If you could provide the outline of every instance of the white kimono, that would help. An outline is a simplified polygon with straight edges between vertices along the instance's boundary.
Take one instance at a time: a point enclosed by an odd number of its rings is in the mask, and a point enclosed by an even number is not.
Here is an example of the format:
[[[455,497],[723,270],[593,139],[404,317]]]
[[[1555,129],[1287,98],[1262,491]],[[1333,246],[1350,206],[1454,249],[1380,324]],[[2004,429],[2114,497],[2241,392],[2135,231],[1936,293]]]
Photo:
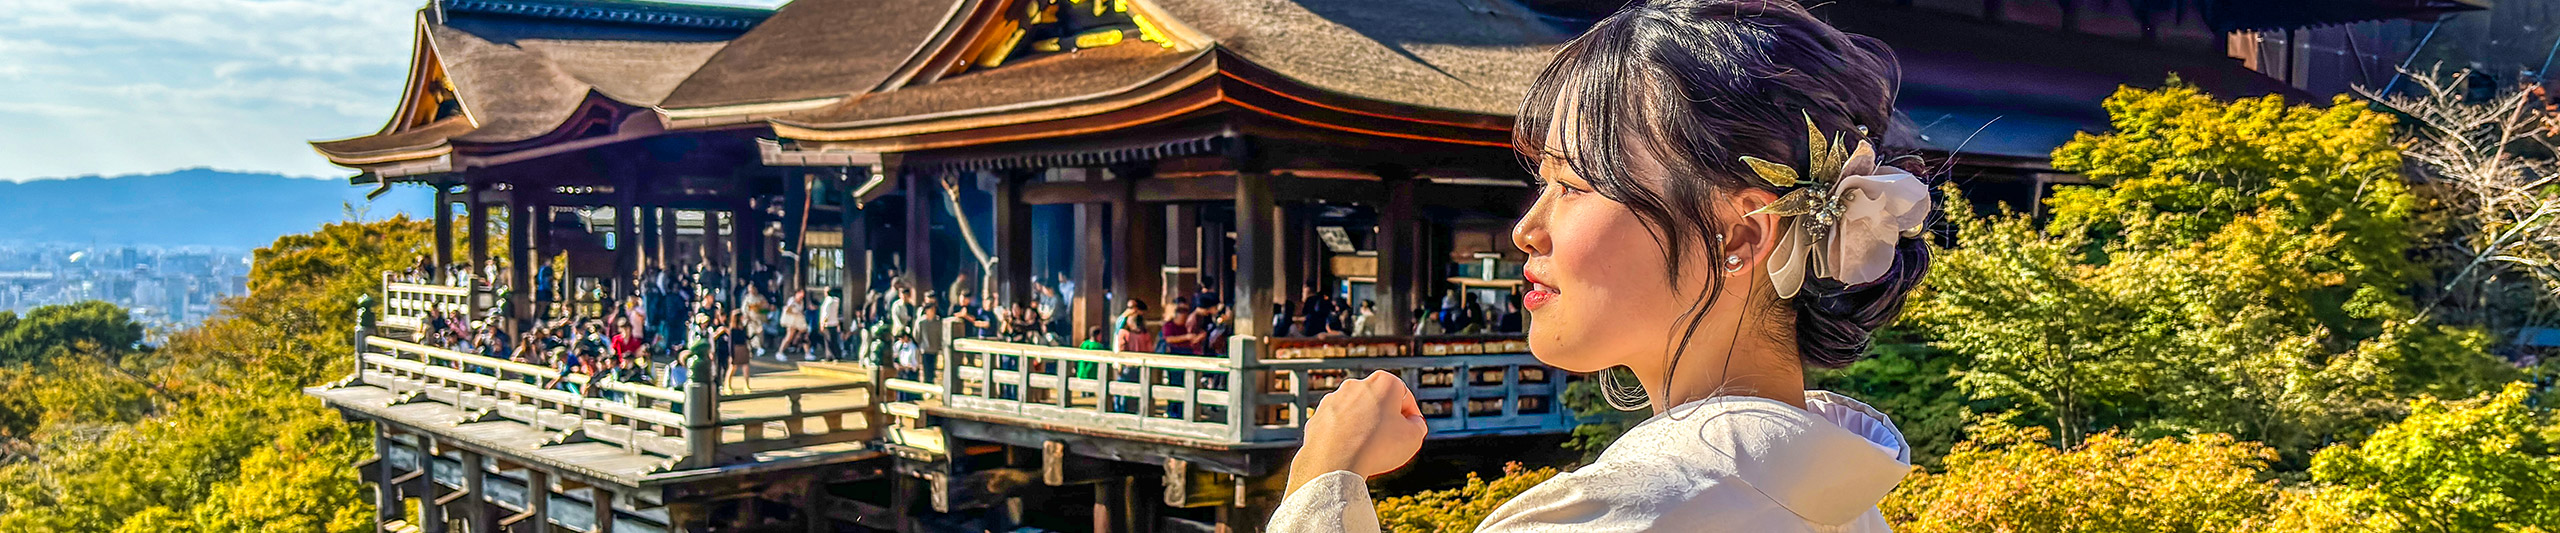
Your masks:
[[[1541,483],[1495,509],[1475,531],[1507,533],[1707,532],[1883,532],[1891,529],[1876,507],[1910,469],[1908,446],[1887,416],[1856,400],[1823,391],[1807,391],[1805,409],[1757,397],[1718,397],[1690,402],[1658,414],[1628,431],[1592,464]],[[1381,530],[1363,478],[1350,471],[1332,471],[1311,480],[1280,503],[1267,530],[1277,533],[1373,533]]]

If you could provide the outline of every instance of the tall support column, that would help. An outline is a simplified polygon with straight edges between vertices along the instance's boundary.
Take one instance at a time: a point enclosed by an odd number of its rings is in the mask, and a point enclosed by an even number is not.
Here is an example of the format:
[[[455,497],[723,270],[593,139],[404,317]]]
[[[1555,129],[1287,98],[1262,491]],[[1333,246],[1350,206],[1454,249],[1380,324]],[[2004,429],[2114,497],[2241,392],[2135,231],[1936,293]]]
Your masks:
[[[994,194],[994,219],[997,261],[995,275],[999,276],[1000,303],[1007,304],[1030,301],[1032,294],[1032,220],[1030,207],[1021,201],[1021,192],[1025,184],[1033,180],[1034,174],[1013,172],[1005,172],[997,174],[998,184]]]
[[[636,250],[640,253],[641,263],[633,267],[634,271],[645,270],[653,265],[662,267],[666,256],[664,234],[661,230],[661,209],[647,205],[635,206],[638,212],[641,236],[635,241],[643,244]]]
[[[1276,257],[1278,221],[1269,175],[1257,172],[1245,172],[1238,175],[1234,200],[1236,241],[1236,293],[1233,317],[1236,336],[1262,337],[1271,333],[1272,308],[1280,281],[1273,278],[1278,274]]]
[[[785,175],[785,191],[779,247],[790,252],[786,259],[789,271],[779,273],[778,279],[785,281],[788,289],[805,286],[807,271],[806,263],[808,251],[803,234],[807,225],[808,211],[808,187],[812,174],[804,172],[795,172]]]
[[[748,272],[750,265],[760,265],[770,269],[773,265],[767,262],[768,254],[768,247],[765,242],[766,214],[763,205],[751,200],[744,207],[736,212],[736,241],[739,260],[738,272],[742,277]]]
[[[438,467],[440,456],[433,436],[421,432],[417,434],[419,443],[418,457],[423,474],[421,481],[427,489],[419,498],[420,526],[422,533],[445,533],[449,530],[450,520],[441,501],[448,495],[448,489],[436,479],[434,472]]]
[[[530,526],[521,527],[516,530],[541,533],[549,531],[550,496],[552,492],[550,476],[548,472],[537,469],[526,469],[525,511],[523,521],[530,522]]]
[[[392,481],[406,472],[399,472],[393,465],[389,455],[391,439],[382,422],[376,421],[373,426],[376,482],[374,489],[374,499],[377,507],[374,521],[376,531],[387,531],[386,525],[391,521],[404,519],[405,507],[399,496],[399,492]]]
[[[1406,171],[1386,177],[1387,199],[1379,214],[1378,231],[1376,238],[1378,283],[1376,292],[1380,316],[1373,319],[1385,319],[1382,332],[1395,335],[1410,334],[1416,326],[1410,312],[1422,303],[1417,280],[1424,257],[1419,252],[1417,238],[1424,222],[1419,215],[1415,193],[1419,183]]]
[[[465,193],[465,203],[468,213],[468,235],[469,263],[466,268],[475,279],[486,274],[480,267],[489,260],[488,238],[489,226],[488,206],[484,201],[485,193],[482,189],[482,183],[476,181],[469,184]]]
[[[591,488],[591,508],[593,512],[594,527],[590,529],[590,533],[611,533],[615,530],[613,504],[615,492],[600,486]]]
[[[615,208],[615,232],[614,237],[615,269],[611,277],[614,297],[618,300],[633,295],[637,280],[635,274],[639,260],[640,235],[639,228],[641,218],[638,207],[636,185],[620,192],[618,202]]]
[[[1113,531],[1126,531],[1130,529],[1126,521],[1126,508],[1129,503],[1126,489],[1130,479],[1123,477],[1090,485],[1094,491],[1094,502],[1092,512],[1092,531],[1098,532]]]
[[[538,271],[541,266],[550,264],[554,255],[551,251],[559,246],[552,237],[552,206],[546,203],[533,203],[530,207],[530,239],[531,261],[526,268]],[[548,282],[552,285],[545,287],[533,286],[527,291],[527,298],[533,298],[541,291],[548,291],[554,296],[549,308],[543,309],[528,308],[536,320],[541,320],[562,305],[568,291],[563,289],[569,276],[565,268],[553,271]]]
[[[666,207],[651,208],[659,215],[658,240],[653,247],[659,268],[672,270],[678,268],[680,256],[676,243],[680,238],[678,223],[678,210]]]
[[[1112,304],[1104,295],[1109,289],[1111,217],[1109,204],[1088,203],[1074,205],[1078,234],[1075,274],[1078,294],[1062,295],[1073,299],[1075,334],[1081,336],[1094,327],[1108,328],[1112,314]]]
[[[858,174],[844,175],[844,195],[840,211],[840,221],[843,279],[843,319],[845,324],[854,324],[853,316],[860,306],[857,302],[866,301],[871,290],[870,283],[874,270],[868,232],[868,215],[859,196],[853,194]]]
[[[534,225],[530,223],[535,211],[520,190],[511,193],[507,208],[509,253],[508,270],[510,293],[508,307],[511,312],[511,319],[507,321],[506,328],[511,334],[522,332],[521,324],[524,319],[535,316],[531,309],[532,266],[533,258],[531,237]]]
[[[1114,290],[1117,300],[1110,308],[1114,310],[1123,308],[1130,299],[1143,300],[1154,306],[1166,304],[1160,292],[1163,244],[1161,235],[1163,207],[1139,202],[1136,197],[1136,185],[1145,173],[1143,169],[1131,168],[1124,172],[1115,172],[1122,181],[1112,207],[1113,257],[1122,261],[1115,268]],[[1161,314],[1161,307],[1151,307],[1153,314]]]
[[[1274,211],[1276,232],[1273,245],[1274,291],[1273,302],[1294,303],[1301,298],[1303,285],[1313,280],[1308,263],[1308,250],[1313,230],[1307,206],[1296,203],[1276,204]],[[1297,336],[1313,336],[1308,332],[1293,329],[1289,334]],[[1293,306],[1292,313],[1297,311]]]
[[[1167,211],[1166,238],[1167,249],[1166,264],[1192,268],[1191,274],[1182,276],[1168,276],[1163,285],[1163,293],[1171,299],[1179,299],[1187,296],[1198,286],[1199,276],[1211,274],[1201,253],[1201,232],[1200,216],[1201,206],[1194,204],[1176,204]]]
[[[452,221],[454,213],[452,207],[453,198],[449,191],[450,185],[437,182],[434,193],[434,231],[433,260],[437,271],[430,273],[432,281],[451,283],[446,272],[453,263],[453,232]]]
[[[495,507],[487,500],[486,481],[486,462],[483,455],[466,449],[459,454],[464,476],[464,494],[462,509],[466,517],[468,531],[472,533],[495,533],[498,520]]]
[[[940,186],[934,179],[918,171],[903,174],[905,197],[905,241],[904,252],[906,271],[923,290],[939,287],[935,281],[931,225],[934,218],[932,214],[940,209],[937,204]]]

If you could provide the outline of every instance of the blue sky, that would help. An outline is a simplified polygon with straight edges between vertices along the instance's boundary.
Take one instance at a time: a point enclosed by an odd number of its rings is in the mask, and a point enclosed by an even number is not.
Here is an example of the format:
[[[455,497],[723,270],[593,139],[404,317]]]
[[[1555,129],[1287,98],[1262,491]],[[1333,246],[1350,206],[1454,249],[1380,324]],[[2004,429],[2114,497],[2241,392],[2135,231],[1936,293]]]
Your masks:
[[[372,133],[384,124],[396,102],[410,53],[413,16],[426,0],[0,0],[0,95],[0,180],[149,173],[199,166],[312,177],[342,177],[351,173],[315,155],[304,142]],[[735,0],[714,3],[772,6],[785,0]]]

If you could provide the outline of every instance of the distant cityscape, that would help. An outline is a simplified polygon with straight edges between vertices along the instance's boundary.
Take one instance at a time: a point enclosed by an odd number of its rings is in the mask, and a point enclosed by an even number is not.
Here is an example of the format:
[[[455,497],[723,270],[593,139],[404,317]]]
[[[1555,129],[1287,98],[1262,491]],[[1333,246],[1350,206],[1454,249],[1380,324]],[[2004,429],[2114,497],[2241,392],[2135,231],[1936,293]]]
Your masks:
[[[174,247],[55,244],[0,244],[0,309],[22,314],[41,306],[101,300],[123,307],[154,333],[194,324],[212,315],[221,299],[243,294],[252,256],[248,250],[197,246]]]

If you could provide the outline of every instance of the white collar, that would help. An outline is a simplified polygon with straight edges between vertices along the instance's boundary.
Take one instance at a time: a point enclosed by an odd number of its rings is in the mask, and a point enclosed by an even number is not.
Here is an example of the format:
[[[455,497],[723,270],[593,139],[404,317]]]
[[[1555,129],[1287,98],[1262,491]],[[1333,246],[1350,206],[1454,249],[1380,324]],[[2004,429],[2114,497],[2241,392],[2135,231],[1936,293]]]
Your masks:
[[[1776,400],[1745,396],[1720,396],[1697,400],[1668,409],[1638,425],[1638,429],[1658,422],[1698,426],[1699,446],[1730,452],[1733,475],[1810,522],[1833,525],[1849,523],[1875,507],[1909,471],[1909,446],[1887,416],[1856,400],[1825,391],[1806,391],[1803,410]]]

